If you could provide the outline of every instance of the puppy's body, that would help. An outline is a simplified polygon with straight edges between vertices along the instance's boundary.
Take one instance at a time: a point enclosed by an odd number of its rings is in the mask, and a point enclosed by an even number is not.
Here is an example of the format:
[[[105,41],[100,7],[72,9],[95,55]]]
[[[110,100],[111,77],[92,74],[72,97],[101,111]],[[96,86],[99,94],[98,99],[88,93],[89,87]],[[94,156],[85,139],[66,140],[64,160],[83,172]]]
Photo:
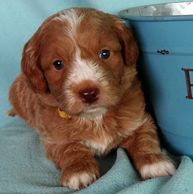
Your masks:
[[[75,189],[79,189],[88,185],[94,181],[99,175],[99,171],[98,166],[93,156],[95,154],[101,155],[106,154],[112,149],[119,146],[125,148],[131,156],[136,167],[143,178],[148,178],[167,175],[174,173],[174,167],[167,157],[162,154],[160,150],[156,132],[156,128],[150,116],[145,111],[145,105],[143,93],[136,75],[136,63],[138,51],[136,44],[131,32],[116,17],[91,9],[68,9],[47,19],[26,45],[24,49],[22,61],[22,72],[12,85],[10,92],[10,100],[13,106],[13,112],[17,114],[29,123],[32,127],[36,128],[44,144],[48,158],[54,161],[57,167],[61,169],[61,183],[65,186]],[[69,116],[65,118],[60,117],[58,109],[65,111]]]

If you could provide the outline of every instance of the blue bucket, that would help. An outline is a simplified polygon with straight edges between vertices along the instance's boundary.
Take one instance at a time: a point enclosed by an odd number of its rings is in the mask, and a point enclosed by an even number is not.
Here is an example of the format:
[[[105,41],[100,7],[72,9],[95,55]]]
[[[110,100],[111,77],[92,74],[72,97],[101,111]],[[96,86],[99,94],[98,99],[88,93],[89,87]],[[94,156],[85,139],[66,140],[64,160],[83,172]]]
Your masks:
[[[146,80],[148,84],[148,91],[158,124],[169,149],[180,155],[188,155],[193,159],[193,2],[184,2],[182,3],[176,3],[151,5],[142,7],[131,8],[120,12],[120,16],[128,22],[134,30],[138,39],[142,55],[143,61],[141,65]]]

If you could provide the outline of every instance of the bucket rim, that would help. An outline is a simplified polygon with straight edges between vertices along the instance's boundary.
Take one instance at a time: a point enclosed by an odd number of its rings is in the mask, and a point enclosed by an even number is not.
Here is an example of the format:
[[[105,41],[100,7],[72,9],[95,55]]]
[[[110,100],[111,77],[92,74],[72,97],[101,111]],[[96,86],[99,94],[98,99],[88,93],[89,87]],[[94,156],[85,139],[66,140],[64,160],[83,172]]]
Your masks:
[[[170,8],[171,13],[169,14],[167,14],[165,12],[160,12],[161,8],[160,9],[157,13],[158,13],[158,15],[149,15],[147,14],[153,14],[153,12],[151,13],[152,10],[148,10],[145,12],[141,14],[141,10],[139,9],[148,9],[149,7],[158,8],[162,6],[167,6],[179,5],[181,6],[185,4],[187,6],[191,5],[192,8],[193,6],[193,1],[184,1],[180,2],[163,3],[155,4],[144,5],[140,6],[132,7],[125,9],[121,10],[118,14],[121,18],[126,20],[143,21],[183,21],[188,21],[193,20],[193,12],[192,10],[191,14],[177,14],[171,15],[172,11],[171,10],[173,9],[174,11],[174,8]],[[159,15],[159,14],[163,14],[164,13],[166,14],[165,15]],[[165,9],[162,7],[163,11]],[[168,9],[168,7],[165,8]],[[178,9],[180,10],[179,7]]]

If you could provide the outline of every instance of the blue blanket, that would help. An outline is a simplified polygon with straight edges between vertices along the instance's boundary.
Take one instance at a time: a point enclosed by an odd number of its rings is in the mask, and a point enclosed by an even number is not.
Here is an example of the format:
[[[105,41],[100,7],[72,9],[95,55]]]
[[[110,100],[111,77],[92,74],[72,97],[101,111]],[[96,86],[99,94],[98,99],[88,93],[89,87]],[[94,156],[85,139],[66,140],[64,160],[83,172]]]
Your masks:
[[[125,0],[118,4],[118,0],[108,6],[111,0],[104,0],[102,4],[96,1],[76,0],[72,1],[54,0],[35,0],[31,1],[21,0],[7,0],[5,1],[0,1],[0,65],[1,69],[0,74],[0,194],[56,194],[73,193],[74,191],[61,187],[59,183],[59,177],[60,173],[55,167],[53,163],[47,159],[44,152],[39,138],[34,129],[30,128],[24,121],[17,117],[13,118],[9,117],[5,114],[10,107],[7,95],[9,87],[11,83],[19,72],[22,48],[24,44],[45,18],[51,14],[66,7],[77,6],[79,5],[99,8],[108,11],[114,12],[127,7],[132,4],[129,0]],[[179,157],[174,157],[177,167],[176,173],[171,177],[161,177],[145,181],[142,181],[133,167],[129,159],[124,150],[119,149],[108,156],[99,160],[102,176],[93,184],[87,188],[76,193],[107,194],[117,193],[146,194],[193,194],[193,164],[190,158],[185,156]]]
[[[23,121],[18,118],[7,118],[8,124],[0,129],[0,193],[3,194],[56,194],[73,193],[74,191],[61,187],[59,183],[59,178],[60,172],[55,167],[53,163],[47,159],[43,150],[42,145],[36,132],[32,129]],[[193,164],[190,158],[184,156],[175,159],[178,167],[176,173],[171,177],[161,177],[144,181],[142,181],[133,167],[129,159],[124,150],[118,149],[116,152],[112,153],[108,156],[99,160],[102,176],[97,181],[87,188],[76,193],[105,194],[110,194],[115,193],[126,194],[126,193],[137,194],[193,194],[193,189],[192,183],[193,177]]]

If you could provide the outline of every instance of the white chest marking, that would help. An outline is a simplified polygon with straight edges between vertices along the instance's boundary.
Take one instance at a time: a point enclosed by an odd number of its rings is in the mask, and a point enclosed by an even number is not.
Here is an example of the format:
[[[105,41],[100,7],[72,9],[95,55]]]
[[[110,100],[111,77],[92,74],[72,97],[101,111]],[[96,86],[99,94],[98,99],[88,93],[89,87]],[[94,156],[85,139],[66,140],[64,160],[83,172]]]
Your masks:
[[[100,156],[101,155],[108,153],[110,150],[110,145],[112,141],[112,139],[111,138],[107,138],[101,143],[89,140],[87,141],[82,142],[85,146],[89,147],[93,153]]]

